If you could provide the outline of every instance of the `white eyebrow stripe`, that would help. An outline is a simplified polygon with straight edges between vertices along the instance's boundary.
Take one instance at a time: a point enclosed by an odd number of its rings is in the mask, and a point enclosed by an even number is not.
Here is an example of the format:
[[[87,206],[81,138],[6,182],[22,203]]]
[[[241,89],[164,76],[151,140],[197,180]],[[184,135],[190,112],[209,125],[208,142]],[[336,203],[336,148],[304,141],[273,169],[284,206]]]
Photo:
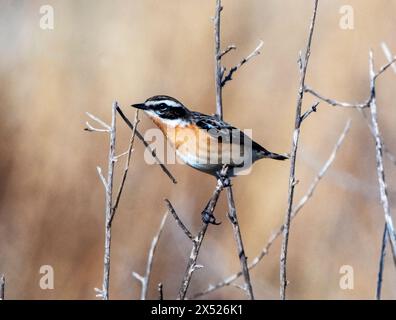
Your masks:
[[[159,100],[157,101],[150,101],[146,102],[146,106],[153,106],[158,105],[162,103],[164,103],[169,106],[173,107],[177,107],[182,105],[181,104],[176,102],[172,100]]]

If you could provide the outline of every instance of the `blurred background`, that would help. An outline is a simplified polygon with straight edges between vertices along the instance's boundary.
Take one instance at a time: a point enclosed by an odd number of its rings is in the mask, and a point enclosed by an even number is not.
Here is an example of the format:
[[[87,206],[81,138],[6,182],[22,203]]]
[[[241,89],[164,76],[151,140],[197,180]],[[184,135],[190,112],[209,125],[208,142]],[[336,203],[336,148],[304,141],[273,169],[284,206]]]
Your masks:
[[[107,167],[108,138],[106,134],[84,132],[87,110],[109,123],[112,103],[115,99],[132,120],[135,112],[127,106],[158,94],[172,95],[193,109],[206,113],[215,113],[212,17],[216,1],[181,0],[53,1],[1,0],[0,5],[0,105],[2,117],[0,129],[0,272],[7,276],[6,299],[95,299],[94,287],[101,287],[103,268],[104,216],[104,191],[95,166]],[[328,157],[347,120],[352,118],[352,128],[333,165],[318,187],[313,197],[291,226],[288,266],[288,297],[292,299],[374,299],[384,219],[378,193],[373,140],[361,115],[355,110],[338,109],[321,103],[318,109],[303,125],[297,168],[296,202],[303,196],[321,166]],[[254,140],[275,152],[289,152],[294,122],[298,80],[297,56],[305,45],[313,1],[296,0],[223,0],[222,47],[235,43],[238,49],[224,57],[224,64],[230,68],[255,48],[261,38],[264,42],[262,54],[241,68],[224,90],[225,120],[241,128],[252,128]],[[200,213],[213,190],[215,181],[212,177],[178,164],[169,166],[179,182],[174,186],[158,167],[145,164],[142,143],[136,141],[129,174],[121,203],[113,224],[110,299],[138,299],[141,285],[131,276],[132,270],[144,274],[148,250],[165,211],[164,196],[169,198],[184,221],[194,233],[200,228]],[[340,9],[346,2],[335,0],[320,0],[307,83],[326,96],[345,101],[363,101],[368,95],[368,49],[373,48],[377,67],[387,62],[379,44],[384,40],[396,54],[394,13],[396,0],[348,0],[354,11],[354,29],[340,29]],[[289,163],[268,160],[256,163],[251,174],[234,180],[234,192],[247,255],[250,260],[258,254],[271,235],[283,222],[287,199]],[[226,202],[223,196],[215,212],[222,225],[210,227],[198,260],[205,267],[194,274],[189,293],[194,294],[240,269],[231,227],[225,216]],[[191,246],[170,216],[158,246],[149,291],[149,298],[157,298],[157,283],[163,282],[165,298],[176,298]],[[387,146],[396,152],[395,127],[395,74],[390,70],[378,80],[379,121]],[[256,298],[279,299],[279,238],[268,254],[251,273]],[[385,267],[383,298],[396,298],[396,274],[388,254]],[[51,265],[54,269],[55,289],[42,291],[39,286],[41,265]],[[44,30],[39,26],[41,5],[51,5],[54,9],[54,30]],[[354,271],[354,290],[342,290],[339,285],[342,265],[351,265]],[[240,290],[231,285],[204,298],[245,298]],[[385,163],[392,204],[395,202],[395,166],[386,158]],[[131,133],[120,120],[117,153],[125,151]],[[154,125],[142,114],[139,129],[143,132]],[[307,94],[303,108],[308,108],[315,100]],[[116,186],[123,166],[118,164]]]

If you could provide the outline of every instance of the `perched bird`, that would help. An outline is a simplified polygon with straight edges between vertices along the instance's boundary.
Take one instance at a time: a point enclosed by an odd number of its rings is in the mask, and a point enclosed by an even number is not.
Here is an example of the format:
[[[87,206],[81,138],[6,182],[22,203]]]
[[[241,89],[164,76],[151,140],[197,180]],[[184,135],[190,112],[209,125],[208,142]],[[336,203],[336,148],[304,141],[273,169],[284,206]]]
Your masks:
[[[228,166],[227,176],[234,176],[238,170],[247,169],[256,161],[265,158],[280,160],[288,159],[287,155],[281,155],[268,151],[250,138],[242,131],[219,119],[215,116],[208,115],[197,112],[191,111],[179,101],[169,96],[163,95],[158,95],[147,99],[144,103],[132,104],[133,107],[143,110],[160,129],[166,138],[175,149],[177,155],[188,165],[201,171],[218,177],[224,165]]]

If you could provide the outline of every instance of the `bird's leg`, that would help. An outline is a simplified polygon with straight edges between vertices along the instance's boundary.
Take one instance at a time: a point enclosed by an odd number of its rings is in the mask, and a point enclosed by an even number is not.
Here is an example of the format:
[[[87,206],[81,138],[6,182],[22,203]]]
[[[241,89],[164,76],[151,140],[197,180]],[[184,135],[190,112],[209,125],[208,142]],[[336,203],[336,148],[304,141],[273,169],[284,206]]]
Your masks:
[[[217,185],[215,190],[211,198],[202,212],[202,221],[207,224],[209,223],[211,224],[218,225],[222,222],[217,222],[217,221],[213,213],[218,200],[220,194],[223,189],[232,185],[226,171],[222,170],[221,172],[217,172],[216,174],[217,180]]]

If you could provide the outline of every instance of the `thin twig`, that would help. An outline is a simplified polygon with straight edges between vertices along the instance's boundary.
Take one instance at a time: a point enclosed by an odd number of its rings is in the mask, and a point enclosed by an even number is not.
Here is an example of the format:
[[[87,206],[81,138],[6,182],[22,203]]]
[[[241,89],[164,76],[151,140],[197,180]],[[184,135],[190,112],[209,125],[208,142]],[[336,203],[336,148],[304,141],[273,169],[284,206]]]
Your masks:
[[[134,127],[134,129],[131,135],[127,152],[127,156],[125,164],[124,169],[123,175],[117,192],[113,207],[112,206],[112,211],[109,223],[111,224],[113,220],[116,211],[118,207],[121,196],[125,183],[127,177],[130,164],[131,157],[134,143],[137,130],[138,122],[139,124],[138,113],[138,109],[135,114]]]
[[[113,186],[113,177],[115,160],[114,158],[115,154],[116,138],[116,114],[117,102],[114,102],[112,106],[112,117],[109,135],[110,135],[109,143],[108,166],[107,180],[105,182],[102,174],[101,176],[101,172],[98,168],[98,171],[105,186],[105,234],[104,257],[104,267],[102,288],[100,293],[96,296],[100,296],[104,300],[109,300],[109,289],[110,267],[111,234],[111,224],[112,208]]]
[[[390,208],[384,167],[383,160],[383,144],[378,122],[377,114],[376,93],[376,74],[374,70],[374,65],[373,54],[370,50],[369,57],[369,63],[370,85],[371,96],[370,109],[372,122],[372,126],[374,133],[375,138],[376,154],[376,164],[378,180],[379,184],[380,200],[383,208],[387,230],[391,245],[392,253],[395,258],[396,254],[396,236],[393,225]]]
[[[394,56],[392,54],[389,48],[385,42],[382,42],[381,45],[381,47],[388,61],[390,62],[392,61]],[[396,73],[396,64],[392,64],[392,68],[395,73]]]
[[[262,47],[264,43],[261,39],[258,45],[247,57],[242,59],[239,63],[230,69],[227,75],[226,74],[222,80],[221,85],[223,88],[227,82],[231,80],[233,75],[237,70],[251,59],[256,56],[260,54],[260,50]]]
[[[104,129],[99,129],[93,128],[87,121],[86,123],[89,127],[89,129],[92,128],[94,132],[95,130],[100,131],[105,131],[109,132],[111,131],[111,127],[107,124],[104,121],[88,112],[86,112],[87,115],[96,122],[101,125]],[[89,131],[88,129],[87,131]]]
[[[3,274],[1,274],[0,279],[0,300],[4,300],[5,298],[5,275]]]
[[[378,300],[382,299],[381,298],[382,284],[383,276],[384,264],[386,253],[387,234],[387,227],[385,223],[382,239],[379,263],[379,269],[377,279],[376,298]]]
[[[334,161],[339,150],[346,136],[350,129],[351,122],[349,120],[342,133],[338,139],[329,157],[314,179],[310,186],[305,194],[294,208],[291,216],[291,220],[293,220],[312,196],[313,196],[315,191],[321,180],[324,177],[331,165]],[[261,260],[268,254],[270,249],[274,242],[282,233],[284,229],[285,225],[282,225],[275,233],[270,236],[265,245],[261,251],[252,261],[249,265],[249,269],[256,267]],[[195,299],[229,285],[241,276],[242,276],[242,271],[236,273],[225,278],[225,279],[214,285],[210,285],[207,289],[201,292],[194,294],[190,299]]]
[[[245,283],[244,289],[248,296],[250,300],[254,300],[254,295],[252,286],[247,262],[247,258],[245,252],[237,216],[233,193],[231,185],[227,189],[227,195],[229,211],[228,212],[228,216],[233,228],[234,237],[237,245],[238,256],[240,261],[241,268]]]
[[[221,58],[228,53],[233,50],[235,50],[238,48],[234,45],[229,45],[227,48],[220,53],[219,58]]]
[[[224,78],[224,72],[225,68],[222,67],[221,62],[222,54],[220,54],[220,13],[222,9],[221,4],[221,0],[217,0],[216,5],[216,12],[214,21],[215,27],[215,60],[216,64],[215,73],[216,103],[216,114],[219,119],[223,119],[222,90],[227,81],[232,80],[232,75],[244,64],[256,55],[260,54],[260,50],[263,44],[262,40],[260,43],[252,53],[245,58],[237,65],[230,69],[229,73]],[[227,197],[229,210],[228,215],[230,219],[237,247],[239,260],[240,260],[241,268],[244,276],[246,292],[247,292],[249,299],[254,299],[254,296],[247,263],[247,259],[244,248],[239,224],[232,191],[231,183],[230,181],[227,191]],[[229,47],[224,53],[228,52]]]
[[[221,64],[221,58],[222,56],[220,50],[220,44],[221,46],[220,37],[220,17],[222,9],[221,0],[216,0],[216,6],[214,20],[214,27],[215,49],[215,78],[216,100],[216,115],[222,120],[223,115],[222,102],[222,82],[224,70]]]
[[[179,226],[187,237],[192,241],[194,241],[194,238],[192,234],[180,219],[171,203],[168,199],[164,199],[165,202],[169,211],[172,215]]]
[[[142,286],[141,291],[141,300],[146,300],[147,298],[148,287],[152,270],[153,260],[158,243],[160,237],[162,232],[168,215],[168,210],[164,215],[160,224],[160,226],[156,235],[153,239],[151,245],[148,255],[147,265],[146,268],[145,274],[146,275],[142,276],[135,272],[132,273],[133,277],[134,277],[139,281],[140,281]]]
[[[304,87],[304,92],[310,93],[310,94],[332,106],[338,107],[351,108],[362,109],[370,107],[371,102],[373,98],[373,93],[371,90],[370,94],[369,98],[368,98],[363,102],[358,103],[354,103],[344,102],[333,99],[327,98],[322,95],[315,90],[310,87],[306,85]],[[395,65],[396,61],[396,57],[393,57],[390,61],[381,67],[378,72],[374,73],[372,76],[372,80],[375,80],[374,81],[390,67]]]
[[[170,171],[167,168],[160,160],[156,154],[155,150],[152,149],[149,144],[144,138],[142,134],[137,130],[136,131],[136,135],[142,142],[147,150],[149,150],[150,154],[152,155],[156,162],[161,168],[164,173],[169,177],[174,184],[178,183],[177,182],[177,181]],[[121,117],[127,125],[132,131],[134,130],[134,126],[132,124],[119,107],[117,105],[117,111],[120,115]]]
[[[179,290],[178,297],[176,297],[180,300],[184,300],[193,275],[194,271],[203,266],[198,266],[196,263],[200,249],[208,227],[208,223],[204,222],[203,221],[201,229],[198,234],[193,240],[193,246],[191,250],[187,266],[183,278],[181,286]],[[220,194],[224,187],[222,179],[218,179],[216,187],[211,198],[206,206],[205,210],[209,215],[213,215],[217,202],[219,198]],[[226,172],[228,171],[228,167]]]
[[[354,103],[344,102],[324,97],[324,96],[318,93],[318,92],[306,85],[305,86],[304,91],[311,94],[317,98],[323,101],[332,106],[342,107],[347,108],[361,108],[361,109],[369,107],[370,98],[365,101],[366,102],[358,103]]]
[[[287,253],[291,219],[296,181],[295,172],[296,174],[296,164],[298,145],[300,133],[301,121],[301,115],[302,103],[304,95],[305,81],[309,59],[317,11],[318,4],[318,0],[315,0],[312,18],[306,47],[304,57],[300,57],[300,82],[296,110],[295,125],[292,142],[292,146],[290,170],[287,210],[285,216],[285,227],[283,231],[283,238],[280,259],[280,297],[282,300],[286,299],[286,288],[288,283],[286,271],[287,261]]]
[[[301,117],[301,122],[302,122],[308,118],[313,112],[317,112],[317,108],[319,104],[319,102],[317,102],[313,104],[310,109],[307,110]]]

